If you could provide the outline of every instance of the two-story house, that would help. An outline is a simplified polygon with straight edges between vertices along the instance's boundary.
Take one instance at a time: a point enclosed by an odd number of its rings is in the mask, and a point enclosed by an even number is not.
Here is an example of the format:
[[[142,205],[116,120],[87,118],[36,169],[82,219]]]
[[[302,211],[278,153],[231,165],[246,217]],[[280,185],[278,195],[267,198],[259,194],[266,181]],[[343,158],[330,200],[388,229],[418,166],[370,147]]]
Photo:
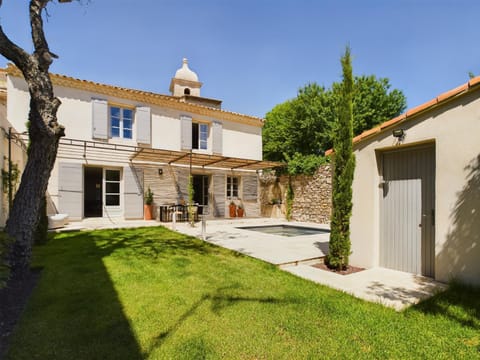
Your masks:
[[[171,80],[170,88],[171,96],[97,83],[55,74],[51,75],[55,93],[62,103],[58,113],[58,121],[66,127],[66,137],[61,139],[56,163],[51,175],[48,188],[49,212],[67,213],[72,221],[90,217],[121,217],[127,219],[143,218],[143,197],[148,186],[154,192],[155,205],[181,204],[187,202],[189,177],[192,176],[194,202],[204,206],[206,213],[216,217],[228,216],[226,209],[231,201],[244,206],[247,216],[259,216],[257,171],[278,164],[262,161],[262,119],[223,110],[220,101],[200,96],[202,84],[184,58],[182,66]],[[7,118],[18,133],[26,131],[29,107],[29,92],[18,68],[9,65],[5,70],[7,94]]]

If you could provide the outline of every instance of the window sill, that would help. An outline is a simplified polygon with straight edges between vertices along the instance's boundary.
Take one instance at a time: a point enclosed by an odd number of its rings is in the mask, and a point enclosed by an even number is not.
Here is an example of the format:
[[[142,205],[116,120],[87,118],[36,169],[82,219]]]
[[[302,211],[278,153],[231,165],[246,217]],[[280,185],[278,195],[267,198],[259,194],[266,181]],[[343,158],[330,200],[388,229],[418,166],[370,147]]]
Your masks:
[[[117,137],[109,137],[108,140],[109,143],[123,145],[137,145],[137,142],[133,139],[128,139]]]
[[[208,150],[196,149],[192,149],[192,152],[194,153],[201,154],[205,154],[210,155],[213,153],[207,149]]]

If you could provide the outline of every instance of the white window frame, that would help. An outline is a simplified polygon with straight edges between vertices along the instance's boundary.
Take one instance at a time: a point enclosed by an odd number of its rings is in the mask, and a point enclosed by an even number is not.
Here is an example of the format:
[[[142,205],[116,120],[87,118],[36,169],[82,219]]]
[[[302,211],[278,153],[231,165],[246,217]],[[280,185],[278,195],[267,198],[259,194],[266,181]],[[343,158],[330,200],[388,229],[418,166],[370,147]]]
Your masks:
[[[239,198],[240,192],[240,184],[241,180],[240,176],[238,176],[228,175],[226,181],[226,195],[227,199],[235,199]],[[234,194],[236,190],[236,195],[234,195]],[[236,179],[236,184],[235,183],[234,179],[235,181]],[[236,189],[235,190],[235,185],[236,185]]]
[[[133,141],[134,137],[134,132],[133,134],[134,127],[134,123],[135,113],[134,109],[126,106],[116,105],[109,105],[109,110],[108,114],[109,118],[109,132],[110,138],[115,139],[123,139],[129,141]],[[119,109],[119,136],[114,136],[112,131],[113,127],[112,122],[112,109]],[[129,128],[125,128],[124,121],[125,118],[124,113],[125,109],[131,112],[131,118],[129,119],[131,123],[130,132],[130,137],[125,137],[123,132]]]
[[[201,152],[205,152],[209,150],[210,127],[208,123],[198,122],[192,122],[192,150],[200,151]],[[193,145],[195,141],[193,139],[193,126],[196,126],[194,125],[198,125],[198,138],[196,142],[198,142],[198,147],[194,149]],[[206,135],[206,139],[202,140],[202,133]]]
[[[109,209],[121,209],[122,203],[122,174],[121,169],[115,168],[103,168],[103,204],[105,204],[105,207]],[[116,195],[118,194],[119,200],[119,201],[118,205],[107,205],[107,195]],[[119,189],[118,193],[110,193],[107,192],[107,183],[118,183],[118,189]],[[107,171],[114,171],[118,172],[119,176],[118,181],[116,180],[107,180]]]

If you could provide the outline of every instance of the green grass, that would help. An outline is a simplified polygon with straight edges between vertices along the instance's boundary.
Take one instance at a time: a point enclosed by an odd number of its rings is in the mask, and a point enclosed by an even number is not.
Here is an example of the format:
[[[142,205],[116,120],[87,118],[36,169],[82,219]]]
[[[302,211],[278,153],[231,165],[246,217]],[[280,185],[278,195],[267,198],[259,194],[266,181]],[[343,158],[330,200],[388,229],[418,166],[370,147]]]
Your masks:
[[[128,230],[113,230],[59,234],[45,246],[35,247],[34,265],[43,267],[41,279],[14,334],[7,358],[14,359],[308,359],[329,358],[333,359],[414,358],[425,359],[480,358],[480,290],[455,285],[448,291],[401,314],[380,305],[365,302],[331,289],[297,278],[270,265],[159,227]]]

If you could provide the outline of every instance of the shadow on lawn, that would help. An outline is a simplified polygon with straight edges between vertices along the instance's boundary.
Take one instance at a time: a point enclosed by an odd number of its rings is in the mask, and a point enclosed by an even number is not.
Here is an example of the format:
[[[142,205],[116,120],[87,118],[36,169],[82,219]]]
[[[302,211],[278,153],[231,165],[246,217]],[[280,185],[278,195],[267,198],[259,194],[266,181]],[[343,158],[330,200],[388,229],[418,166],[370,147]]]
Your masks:
[[[115,359],[143,359],[144,355],[139,345],[124,311],[110,274],[104,263],[104,259],[108,257],[126,258],[125,266],[128,266],[128,259],[142,257],[153,259],[175,255],[198,253],[203,254],[217,251],[213,246],[169,231],[141,229],[142,230],[123,229],[104,231],[57,234],[58,239],[36,249],[40,265],[44,267],[40,281],[21,324],[14,338],[7,359],[28,358],[30,354],[36,354],[41,358],[70,359],[78,358]]]
[[[216,289],[214,292],[205,294],[190,307],[187,311],[183,313],[173,325],[165,331],[161,333],[156,337],[144,356],[148,357],[154,349],[161,345],[171,336],[176,332],[189,317],[193,316],[198,308],[208,302],[211,303],[210,308],[213,313],[218,314],[224,309],[235,304],[243,302],[249,302],[273,304],[288,303],[291,301],[278,299],[271,297],[260,298],[258,297],[246,297],[231,295],[227,294],[229,290],[236,289],[238,284],[233,284],[233,285]]]
[[[429,299],[422,302],[414,307],[413,310],[422,312],[428,314],[440,315],[449,319],[458,322],[461,326],[469,327],[476,330],[480,330],[480,288],[461,284],[453,281],[445,292],[440,293]]]

